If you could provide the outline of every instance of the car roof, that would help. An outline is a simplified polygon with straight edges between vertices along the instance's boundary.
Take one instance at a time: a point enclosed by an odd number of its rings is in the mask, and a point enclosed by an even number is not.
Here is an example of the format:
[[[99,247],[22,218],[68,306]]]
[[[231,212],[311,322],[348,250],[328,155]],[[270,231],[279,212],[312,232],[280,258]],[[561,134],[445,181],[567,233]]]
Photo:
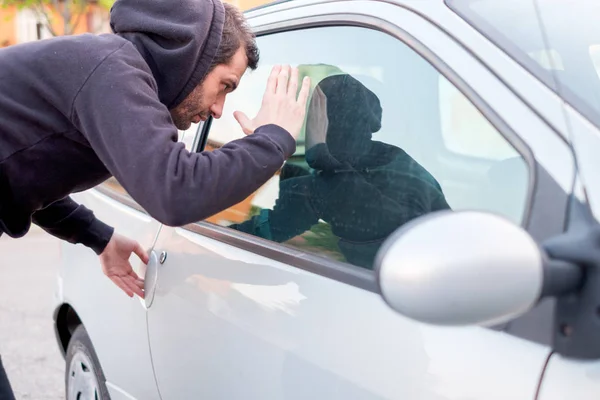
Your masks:
[[[278,4],[285,3],[292,1],[293,0],[276,0],[271,2],[270,2],[257,6],[250,8],[244,11],[246,13],[255,11],[270,7],[271,7]]]
[[[276,0],[245,10],[245,13],[249,13],[255,11],[267,9],[274,6],[285,3],[289,3],[294,2],[303,3],[303,0]],[[416,0],[375,0],[378,1],[383,1],[401,4],[404,3],[410,3]],[[430,2],[442,2],[445,0],[417,0],[423,2],[429,1]],[[336,0],[322,0],[323,4],[324,3]]]

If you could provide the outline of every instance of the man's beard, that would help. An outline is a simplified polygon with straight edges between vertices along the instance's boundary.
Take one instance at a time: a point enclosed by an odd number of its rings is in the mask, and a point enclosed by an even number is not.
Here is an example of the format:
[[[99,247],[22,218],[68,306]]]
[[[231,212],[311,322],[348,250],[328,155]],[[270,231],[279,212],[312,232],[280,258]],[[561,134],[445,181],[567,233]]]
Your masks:
[[[198,113],[193,110],[189,110],[185,108],[178,110],[173,110],[175,111],[170,113],[174,124],[179,130],[188,130],[192,123],[192,120]]]
[[[203,118],[206,114],[204,111],[200,113],[197,112],[197,104],[203,104],[203,92],[198,86],[193,92],[188,95],[181,104],[174,109],[170,111],[171,117],[175,126],[180,130],[187,130],[191,126],[193,117],[200,114]]]
[[[176,126],[178,130],[187,130],[191,125],[191,121],[183,116],[179,115],[175,115],[174,113],[171,113],[171,117],[175,126]]]

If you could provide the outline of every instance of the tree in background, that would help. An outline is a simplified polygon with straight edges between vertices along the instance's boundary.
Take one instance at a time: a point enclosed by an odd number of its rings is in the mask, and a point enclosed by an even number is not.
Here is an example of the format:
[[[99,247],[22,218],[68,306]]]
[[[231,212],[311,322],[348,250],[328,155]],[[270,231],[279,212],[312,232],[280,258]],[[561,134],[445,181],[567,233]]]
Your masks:
[[[115,0],[0,0],[0,7],[9,7],[13,6],[19,9],[29,9],[35,13],[40,24],[53,36],[63,35],[70,35],[74,33],[76,28],[92,9],[109,10]],[[56,28],[62,25],[62,31]]]

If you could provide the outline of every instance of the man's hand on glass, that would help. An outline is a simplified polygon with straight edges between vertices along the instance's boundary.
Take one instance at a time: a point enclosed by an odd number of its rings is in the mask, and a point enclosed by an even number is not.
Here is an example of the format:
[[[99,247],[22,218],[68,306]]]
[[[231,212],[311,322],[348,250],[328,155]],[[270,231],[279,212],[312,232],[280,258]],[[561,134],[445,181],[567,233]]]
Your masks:
[[[235,118],[241,126],[245,134],[250,135],[257,129],[262,126],[272,124],[279,126],[287,131],[292,135],[294,139],[297,139],[303,124],[306,111],[306,105],[309,93],[310,85],[310,78],[304,77],[300,91],[298,94],[298,69],[287,66],[275,66],[272,70],[267,83],[267,87],[264,94],[261,107],[255,118],[251,119],[241,112],[237,110],[234,114]]]

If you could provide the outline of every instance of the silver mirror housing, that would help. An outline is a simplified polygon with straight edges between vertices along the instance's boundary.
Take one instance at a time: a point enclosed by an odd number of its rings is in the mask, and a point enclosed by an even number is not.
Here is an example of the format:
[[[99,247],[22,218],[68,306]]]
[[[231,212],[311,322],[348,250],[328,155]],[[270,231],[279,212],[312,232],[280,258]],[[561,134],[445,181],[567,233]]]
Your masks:
[[[403,315],[421,322],[440,325],[466,325],[473,324],[487,326],[503,323],[521,315],[534,306],[541,296],[544,272],[542,251],[526,231],[500,216],[476,211],[442,211],[433,213],[410,222],[391,235],[380,250],[376,262],[378,282],[382,296],[389,306]]]

